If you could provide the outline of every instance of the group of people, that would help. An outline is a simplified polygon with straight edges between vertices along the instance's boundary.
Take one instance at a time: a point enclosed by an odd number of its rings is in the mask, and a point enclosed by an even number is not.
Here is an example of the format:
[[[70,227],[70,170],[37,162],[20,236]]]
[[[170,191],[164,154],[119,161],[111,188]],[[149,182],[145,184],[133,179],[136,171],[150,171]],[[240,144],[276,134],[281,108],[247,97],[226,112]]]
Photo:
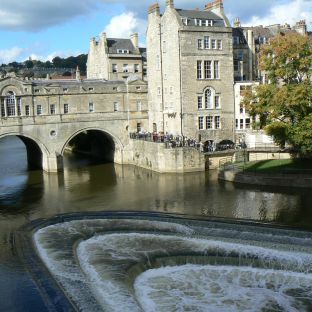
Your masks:
[[[130,133],[130,138],[135,139],[149,141],[157,143],[165,143],[166,147],[168,148],[189,147],[196,148],[202,152],[212,152],[217,150],[217,144],[211,140],[204,142],[198,142],[197,140],[183,136],[166,133],[165,134],[153,132],[154,133],[141,131],[140,132]]]

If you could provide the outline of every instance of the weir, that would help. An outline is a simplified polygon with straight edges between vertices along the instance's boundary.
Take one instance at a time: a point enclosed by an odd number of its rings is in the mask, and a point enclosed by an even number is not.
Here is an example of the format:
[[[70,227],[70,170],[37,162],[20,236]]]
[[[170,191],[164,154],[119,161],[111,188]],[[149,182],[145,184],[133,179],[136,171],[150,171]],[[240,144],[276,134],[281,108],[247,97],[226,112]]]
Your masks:
[[[201,311],[254,311],[274,309],[278,311],[310,311],[312,307],[312,252],[311,233],[238,222],[193,220],[156,214],[107,214],[67,216],[36,225],[37,230],[33,237],[36,250],[41,260],[76,308],[82,311],[120,311],[121,303],[123,311],[152,311],[171,311],[178,307],[182,310],[191,310],[195,307]]]

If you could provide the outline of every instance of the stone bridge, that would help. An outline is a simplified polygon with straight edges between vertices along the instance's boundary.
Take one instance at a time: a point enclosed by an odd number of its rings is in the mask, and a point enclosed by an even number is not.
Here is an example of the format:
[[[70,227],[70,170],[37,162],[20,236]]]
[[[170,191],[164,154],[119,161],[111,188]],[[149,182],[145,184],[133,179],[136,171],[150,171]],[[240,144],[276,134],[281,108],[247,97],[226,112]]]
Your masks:
[[[137,80],[127,82],[121,81],[87,80],[74,79],[68,80],[26,80],[11,77],[0,80],[0,94],[1,98],[0,115],[0,139],[6,136],[17,136],[23,141],[26,147],[29,166],[39,167],[48,172],[56,172],[63,169],[63,154],[70,141],[82,133],[90,135],[93,150],[101,152],[109,160],[121,164],[131,162],[132,152],[129,142],[129,132],[137,131],[138,128],[148,128],[147,84],[143,81]]]

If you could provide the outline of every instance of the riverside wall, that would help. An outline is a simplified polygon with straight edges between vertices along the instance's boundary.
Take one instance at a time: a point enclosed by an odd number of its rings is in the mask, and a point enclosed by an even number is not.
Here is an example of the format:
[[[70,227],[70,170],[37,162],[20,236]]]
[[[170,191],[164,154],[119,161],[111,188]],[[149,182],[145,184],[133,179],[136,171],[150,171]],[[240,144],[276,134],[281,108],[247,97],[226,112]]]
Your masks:
[[[128,161],[129,164],[131,164],[158,172],[163,173],[180,173],[204,171],[205,169],[205,155],[194,148],[166,148],[165,144],[139,140],[130,140],[132,154]]]
[[[219,172],[219,179],[232,182],[252,185],[271,186],[287,187],[312,188],[312,175],[302,174],[295,174],[289,173],[281,174],[271,173],[273,174],[264,173],[266,174],[255,173],[243,172],[232,170],[223,170]]]

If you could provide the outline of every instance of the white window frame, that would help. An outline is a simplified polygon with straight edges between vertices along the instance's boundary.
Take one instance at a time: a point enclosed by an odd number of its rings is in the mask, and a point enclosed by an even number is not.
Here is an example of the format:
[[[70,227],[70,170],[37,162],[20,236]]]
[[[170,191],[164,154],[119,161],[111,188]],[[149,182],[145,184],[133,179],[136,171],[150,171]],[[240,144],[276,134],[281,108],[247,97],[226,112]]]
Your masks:
[[[199,116],[198,119],[198,129],[200,130],[204,130],[204,117],[203,116]]]
[[[42,115],[43,113],[43,108],[41,104],[37,104],[36,107],[36,114],[38,115]]]

